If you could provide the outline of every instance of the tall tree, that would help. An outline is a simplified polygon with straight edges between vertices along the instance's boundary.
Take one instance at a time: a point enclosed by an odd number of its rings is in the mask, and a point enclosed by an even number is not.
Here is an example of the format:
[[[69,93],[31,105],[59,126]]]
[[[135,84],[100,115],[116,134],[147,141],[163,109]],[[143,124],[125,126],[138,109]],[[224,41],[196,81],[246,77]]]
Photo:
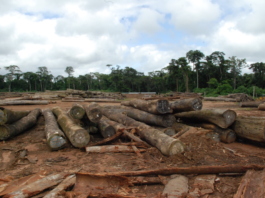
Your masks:
[[[168,71],[169,72],[169,76],[174,75],[176,80],[175,83],[176,81],[176,92],[179,92],[179,88],[178,84],[179,86],[178,80],[180,71],[179,73],[179,66],[180,65],[176,64],[176,60],[175,59],[171,59],[171,61],[167,67],[163,68],[164,69]]]
[[[6,78],[9,83],[9,92],[11,92],[11,83],[13,80],[15,74],[16,76],[21,73],[21,72],[20,68],[16,65],[9,65],[11,66],[7,66],[4,68],[10,72],[7,74],[6,73]]]
[[[68,75],[68,83],[69,87],[67,88],[70,88],[70,78],[73,74],[74,70],[72,66],[67,66],[65,70],[65,71]]]
[[[265,63],[261,62],[255,62],[257,63],[250,64],[250,65],[249,69],[253,69],[252,70],[254,73],[257,79],[256,80],[256,81],[260,88],[261,87],[263,88],[264,86],[264,82],[263,84],[264,79],[265,69]]]
[[[186,91],[189,92],[189,75],[190,67],[188,65],[187,59],[184,57],[180,57],[177,61],[176,59],[176,64],[180,66],[185,77],[186,83]]]
[[[193,68],[195,63],[195,65],[197,76],[197,88],[199,88],[199,75],[198,73],[200,65],[200,60],[206,56],[200,51],[198,50],[192,51],[194,50],[190,50],[190,51],[186,53],[186,56],[190,63],[191,61],[193,64]]]
[[[229,57],[228,62],[228,64],[231,70],[231,72],[233,75],[233,79],[234,91],[236,88],[236,80],[237,76],[241,73],[242,68],[247,67],[246,59],[236,59],[236,56],[231,56],[233,57]]]
[[[223,52],[216,51],[214,52],[210,55],[211,61],[212,61],[214,65],[218,66],[220,70],[220,82],[222,82],[224,73],[227,71],[225,70],[229,67],[226,67],[225,63],[225,59],[224,57],[225,53]]]
[[[50,78],[49,75],[50,71],[47,70],[49,69],[45,66],[41,66],[43,67],[38,67],[38,71],[36,73],[38,76],[40,83],[41,87],[41,91],[45,91],[46,89],[46,85]]]

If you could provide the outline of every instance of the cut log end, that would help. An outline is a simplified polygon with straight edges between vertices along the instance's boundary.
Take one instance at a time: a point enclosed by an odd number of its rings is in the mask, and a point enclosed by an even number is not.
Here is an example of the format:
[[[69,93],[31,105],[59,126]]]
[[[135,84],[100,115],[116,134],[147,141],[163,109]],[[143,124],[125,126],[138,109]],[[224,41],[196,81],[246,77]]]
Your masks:
[[[169,153],[169,157],[170,156],[180,153],[184,152],[186,147],[184,143],[179,140],[177,140],[173,142],[170,147],[169,151],[168,155]]]
[[[101,129],[101,133],[104,138],[108,138],[115,135],[116,133],[115,129],[111,126],[107,126],[107,128],[106,126],[103,132]]]
[[[66,144],[66,142],[65,138],[59,135],[55,135],[51,137],[48,142],[51,149],[53,150],[57,150],[64,147]]]
[[[70,113],[73,118],[75,119],[79,119],[79,120],[83,118],[85,114],[85,110],[83,108],[76,106],[75,107],[71,109]]]
[[[167,100],[158,100],[157,103],[157,111],[162,114],[169,113],[171,113],[171,109],[169,103],[169,101]]]
[[[89,143],[90,137],[88,133],[85,129],[79,129],[79,131],[78,129],[74,135],[74,142],[72,142],[73,145],[77,147],[84,147]]]
[[[10,138],[10,134],[8,129],[7,129],[5,125],[1,126],[0,127],[0,140],[5,140],[9,138]]]
[[[231,125],[235,120],[237,115],[236,114],[235,112],[231,110],[228,110],[223,113],[223,117],[225,118],[225,122],[227,125],[227,127]]]
[[[91,122],[98,123],[102,116],[102,115],[99,109],[97,108],[93,108],[95,109],[91,109],[89,112],[89,114],[87,114],[88,117]]]
[[[201,110],[203,105],[202,106],[202,101],[198,98],[194,99],[192,102],[192,106],[195,111]]]

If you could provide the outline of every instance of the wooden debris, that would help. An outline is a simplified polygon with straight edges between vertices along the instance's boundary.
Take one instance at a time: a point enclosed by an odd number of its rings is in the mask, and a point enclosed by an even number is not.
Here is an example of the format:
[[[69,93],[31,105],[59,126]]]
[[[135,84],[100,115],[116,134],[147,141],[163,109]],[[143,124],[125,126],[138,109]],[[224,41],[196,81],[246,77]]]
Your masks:
[[[167,195],[167,197],[172,198],[174,197],[185,198],[188,193],[189,189],[188,182],[188,178],[184,176],[180,175],[177,175],[176,177],[172,179],[166,184],[164,189],[162,195]]]
[[[15,101],[11,100],[2,100],[1,102],[0,100],[0,105],[4,106],[7,105],[47,105],[48,103],[48,101],[42,100],[13,100]]]
[[[237,135],[237,136],[242,138],[251,140],[259,142],[265,142],[265,136],[264,138],[265,130],[265,121],[264,117],[248,117],[250,116],[245,117],[241,116],[243,117],[237,117],[234,123],[231,127]]]
[[[192,119],[196,120],[209,122],[217,125],[222,128],[228,128],[235,120],[237,115],[235,111],[231,110],[221,109],[202,109],[204,110],[196,111],[184,112],[180,113],[176,113],[175,116],[176,118],[180,118],[186,120],[192,120]]]
[[[189,191],[189,193],[188,197],[200,197],[205,195],[210,194],[214,192],[214,185],[216,177],[216,175],[200,175],[195,177],[194,183]]]
[[[122,102],[121,105],[134,107],[134,108],[154,114],[162,114],[171,113],[171,109],[170,109],[168,100],[163,100],[147,101],[139,99],[132,99],[134,100],[126,101]]]
[[[7,109],[3,107],[0,107],[0,125],[9,124],[11,124],[28,115],[30,112],[29,110],[21,111],[15,111]]]
[[[1,125],[0,128],[0,140],[5,140],[11,137],[17,136],[18,135],[28,129],[35,125],[37,121],[37,119],[40,114],[41,109],[34,109],[26,116],[17,121],[10,125]]]
[[[201,99],[197,98],[190,98],[188,99],[178,100],[170,103],[170,107],[173,111],[174,113],[188,111],[196,111],[201,110],[203,105]]]
[[[105,144],[117,139],[123,134],[121,131],[118,131],[116,134],[108,138],[106,138],[101,141],[93,143],[89,143],[88,147],[92,146],[96,146]]]
[[[74,185],[76,181],[76,176],[74,175],[69,175],[68,177],[63,180],[60,184],[47,194],[42,198],[57,198],[59,194],[60,194],[65,190],[70,187],[74,186]]]
[[[45,120],[45,130],[47,142],[48,146],[53,150],[58,150],[64,147],[65,146],[67,141],[66,140],[64,133],[60,130],[54,115],[49,107],[41,112],[43,113]]]
[[[73,146],[80,148],[84,147],[89,143],[90,137],[87,131],[81,127],[75,124],[69,117],[65,112],[64,113],[60,107],[54,107],[52,110],[52,111],[57,117],[57,121],[64,132],[70,141]]]

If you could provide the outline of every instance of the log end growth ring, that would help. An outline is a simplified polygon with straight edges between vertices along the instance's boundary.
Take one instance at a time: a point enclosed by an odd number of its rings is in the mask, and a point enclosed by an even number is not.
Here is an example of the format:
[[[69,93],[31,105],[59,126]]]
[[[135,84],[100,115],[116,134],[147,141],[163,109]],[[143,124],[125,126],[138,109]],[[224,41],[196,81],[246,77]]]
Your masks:
[[[89,114],[87,114],[88,117],[91,122],[98,123],[102,116],[101,111],[97,108],[93,108],[95,109],[91,109],[89,112]]]
[[[177,140],[173,142],[170,147],[169,151],[168,155],[169,153],[169,157],[170,156],[180,153],[184,152],[186,148],[186,145],[182,142],[179,140]]]
[[[195,111],[201,110],[203,105],[201,99],[197,98],[192,101],[192,106]]]
[[[157,111],[162,114],[171,113],[171,110],[170,105],[168,100],[158,100],[157,103]]]
[[[232,123],[233,125],[233,123],[235,120],[237,116],[238,115],[234,112],[236,111],[230,110],[228,110],[223,113],[223,117],[225,118],[226,127],[229,127]]]
[[[85,114],[85,110],[79,107],[80,108],[76,107],[74,108],[72,108],[70,114],[71,114],[73,118],[78,119],[82,119],[83,118]]]
[[[83,129],[78,129],[80,130],[76,131],[73,141],[74,139],[74,142],[72,142],[73,146],[83,148],[81,147],[85,147],[88,144],[90,139],[89,135],[87,131]]]
[[[56,135],[54,136],[52,136],[49,141],[50,145],[50,146],[53,150],[57,150],[64,147],[66,143],[66,141],[62,136]]]

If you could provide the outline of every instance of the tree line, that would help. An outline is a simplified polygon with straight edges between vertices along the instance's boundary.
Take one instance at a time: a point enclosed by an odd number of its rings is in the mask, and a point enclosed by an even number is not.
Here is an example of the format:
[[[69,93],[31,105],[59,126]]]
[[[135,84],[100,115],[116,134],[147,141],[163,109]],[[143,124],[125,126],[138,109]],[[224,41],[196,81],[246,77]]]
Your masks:
[[[265,63],[258,62],[248,65],[245,59],[240,59],[235,56],[230,57],[226,60],[224,52],[216,51],[206,56],[200,50],[191,50],[187,52],[185,57],[169,60],[168,65],[160,70],[150,72],[146,75],[131,67],[122,68],[118,65],[106,64],[111,70],[110,74],[104,74],[97,72],[91,72],[84,75],[74,76],[74,68],[68,65],[65,70],[67,77],[61,75],[53,76],[46,66],[38,67],[38,72],[22,72],[17,64],[4,67],[9,73],[0,76],[0,91],[34,91],[57,90],[64,90],[68,88],[83,90],[96,90],[120,92],[153,92],[164,93],[171,91],[186,92],[184,91],[204,92],[212,96],[225,94],[235,92],[242,92],[250,94],[252,93],[253,86],[256,86],[257,97],[265,93],[264,87],[265,85],[264,81]],[[252,70],[252,73],[248,73],[242,74],[242,68],[248,68]]]

